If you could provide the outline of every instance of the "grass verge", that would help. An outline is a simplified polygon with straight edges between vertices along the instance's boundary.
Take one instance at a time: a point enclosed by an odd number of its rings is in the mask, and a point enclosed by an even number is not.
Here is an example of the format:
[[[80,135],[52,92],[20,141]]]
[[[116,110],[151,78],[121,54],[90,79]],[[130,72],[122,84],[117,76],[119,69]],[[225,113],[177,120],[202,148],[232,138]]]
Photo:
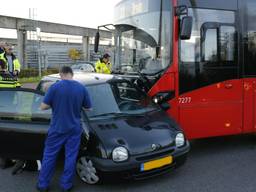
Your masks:
[[[19,82],[23,84],[26,83],[38,83],[41,79],[41,77],[37,76],[39,77],[27,77],[19,78]]]

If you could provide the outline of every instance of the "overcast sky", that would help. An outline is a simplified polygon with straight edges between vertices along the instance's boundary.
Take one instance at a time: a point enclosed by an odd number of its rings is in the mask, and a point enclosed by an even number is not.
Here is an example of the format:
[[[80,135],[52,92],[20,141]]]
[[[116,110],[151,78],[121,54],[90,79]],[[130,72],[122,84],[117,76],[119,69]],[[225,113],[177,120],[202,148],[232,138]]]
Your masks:
[[[105,24],[113,22],[113,12],[114,6],[122,0],[73,0],[69,1],[65,0],[19,0],[13,0],[11,1],[4,1],[7,3],[2,2],[0,8],[0,15],[5,15],[25,18],[29,18],[29,8],[34,8],[35,12],[35,19],[45,21],[54,22],[73,25],[95,28],[99,25]]]

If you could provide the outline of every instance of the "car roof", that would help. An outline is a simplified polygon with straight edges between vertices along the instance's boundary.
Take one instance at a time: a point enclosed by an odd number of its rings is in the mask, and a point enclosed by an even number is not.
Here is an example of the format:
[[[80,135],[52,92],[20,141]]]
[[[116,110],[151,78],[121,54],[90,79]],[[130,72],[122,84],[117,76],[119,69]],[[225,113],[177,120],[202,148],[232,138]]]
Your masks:
[[[98,84],[105,83],[110,80],[116,79],[120,79],[109,74],[91,73],[79,71],[74,71],[74,75],[73,79],[83,84],[88,85]],[[60,80],[60,75],[58,74],[51,74],[53,75],[48,75],[43,77],[42,80],[43,81],[56,81]]]
[[[71,65],[71,67],[74,66],[87,65],[93,65],[95,63],[92,62],[86,61],[84,62]]]
[[[79,64],[93,64],[95,63],[88,61],[86,61],[81,63]]]

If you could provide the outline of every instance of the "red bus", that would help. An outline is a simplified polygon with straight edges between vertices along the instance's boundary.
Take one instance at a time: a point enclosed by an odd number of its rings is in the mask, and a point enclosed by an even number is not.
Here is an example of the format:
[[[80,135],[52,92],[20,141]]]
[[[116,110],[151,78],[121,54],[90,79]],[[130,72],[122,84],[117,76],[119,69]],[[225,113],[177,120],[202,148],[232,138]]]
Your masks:
[[[165,0],[122,0],[115,8],[115,17],[114,21],[116,46],[113,67],[113,71],[135,79],[135,83],[139,85],[160,103],[166,101],[170,107],[162,106],[166,108],[168,114],[180,124],[189,139],[238,134],[256,132],[256,4],[255,0]]]

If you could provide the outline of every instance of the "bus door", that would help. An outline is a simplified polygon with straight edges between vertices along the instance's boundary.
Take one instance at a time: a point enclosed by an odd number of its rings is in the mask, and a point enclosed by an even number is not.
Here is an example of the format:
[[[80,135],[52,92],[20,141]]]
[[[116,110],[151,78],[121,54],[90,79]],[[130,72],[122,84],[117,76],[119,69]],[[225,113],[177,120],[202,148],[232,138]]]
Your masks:
[[[243,86],[244,92],[244,112],[243,117],[244,121],[243,122],[244,132],[247,133],[254,131],[256,131],[256,121],[255,123],[256,117],[255,113],[256,105],[256,80],[252,78],[245,78],[244,81],[244,88]]]
[[[189,15],[193,17],[193,24],[192,35],[189,40],[181,40],[179,48],[180,55],[179,64],[179,121],[189,139],[224,135],[237,134],[242,132],[243,94],[243,82],[239,79],[238,54],[238,34],[235,10],[228,10],[201,8],[188,8]]]
[[[244,132],[249,132],[256,131],[256,40],[256,19],[255,21],[256,13],[255,9],[256,5],[256,0],[241,0],[239,7],[243,7],[245,9],[240,11],[243,19],[243,51],[244,49],[243,58],[243,73],[244,83],[243,87],[244,93]]]

